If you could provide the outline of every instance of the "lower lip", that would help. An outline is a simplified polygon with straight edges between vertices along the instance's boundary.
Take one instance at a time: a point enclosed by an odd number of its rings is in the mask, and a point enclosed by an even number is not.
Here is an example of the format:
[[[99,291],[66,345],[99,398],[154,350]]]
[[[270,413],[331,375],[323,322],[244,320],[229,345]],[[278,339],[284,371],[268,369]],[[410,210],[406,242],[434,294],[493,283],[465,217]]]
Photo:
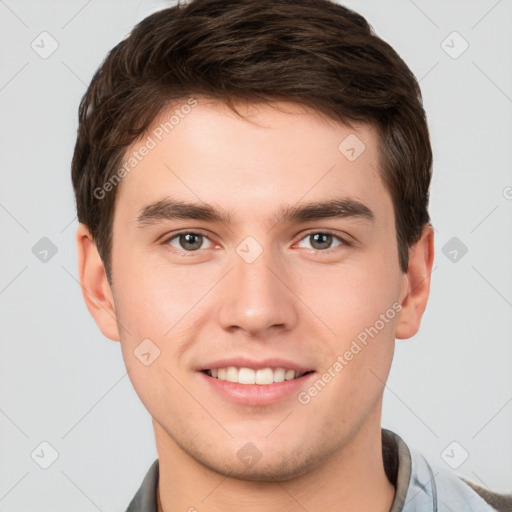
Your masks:
[[[200,371],[201,376],[210,387],[224,398],[234,403],[243,405],[256,406],[268,405],[276,403],[294,394],[297,395],[301,390],[305,388],[306,384],[315,372],[312,372],[295,379],[267,385],[249,384],[251,385],[230,382],[211,377]]]

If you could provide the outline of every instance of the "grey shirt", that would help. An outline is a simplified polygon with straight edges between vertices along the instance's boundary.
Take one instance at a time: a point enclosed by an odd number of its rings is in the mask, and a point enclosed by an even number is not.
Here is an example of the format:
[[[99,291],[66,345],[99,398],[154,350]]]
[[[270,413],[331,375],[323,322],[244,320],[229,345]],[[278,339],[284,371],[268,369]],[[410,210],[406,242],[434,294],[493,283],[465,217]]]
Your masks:
[[[420,454],[410,449],[398,435],[386,429],[382,429],[383,458],[386,475],[395,488],[395,497],[389,512],[512,512],[512,497],[499,495],[485,490],[458,477],[449,470],[442,467],[432,465]],[[130,504],[126,512],[157,512],[157,491],[159,467],[157,458],[149,469],[139,489]]]

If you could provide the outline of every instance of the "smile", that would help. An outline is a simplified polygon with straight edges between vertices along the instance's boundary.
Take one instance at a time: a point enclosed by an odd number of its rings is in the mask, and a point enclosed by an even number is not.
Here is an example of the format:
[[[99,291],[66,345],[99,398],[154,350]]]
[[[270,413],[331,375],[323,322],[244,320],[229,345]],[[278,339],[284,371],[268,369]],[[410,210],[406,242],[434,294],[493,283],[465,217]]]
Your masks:
[[[208,376],[224,381],[248,385],[268,385],[296,379],[310,372],[299,372],[292,369],[280,368],[272,368],[268,367],[264,368],[256,369],[246,367],[226,366],[228,367],[204,370]]]

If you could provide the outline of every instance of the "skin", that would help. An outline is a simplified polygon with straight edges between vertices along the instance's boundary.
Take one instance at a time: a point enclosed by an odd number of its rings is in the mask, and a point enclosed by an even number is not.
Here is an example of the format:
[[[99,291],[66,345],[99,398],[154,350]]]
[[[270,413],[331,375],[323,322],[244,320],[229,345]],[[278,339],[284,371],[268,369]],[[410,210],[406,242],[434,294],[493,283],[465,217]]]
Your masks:
[[[121,182],[113,221],[112,288],[106,278],[104,268],[88,228],[81,224],[77,231],[79,275],[88,308],[105,337],[121,342],[122,354],[135,390],[152,417],[160,468],[159,491],[161,510],[256,511],[389,511],[395,490],[384,474],[380,427],[383,391],[393,357],[395,338],[409,338],[417,332],[428,298],[433,258],[433,229],[427,224],[420,239],[411,249],[408,273],[400,272],[392,201],[380,177],[377,135],[369,125],[359,125],[349,128],[296,103],[238,104],[241,119],[222,103],[203,99]],[[349,348],[357,335],[373,324],[395,303],[403,309],[306,405],[299,404],[295,393],[277,403],[258,407],[231,403],[205,385],[197,368],[219,358],[237,355],[251,358],[282,357],[315,369],[317,379]],[[348,196],[365,204],[374,214],[374,221],[353,217],[276,224],[274,216],[279,207]],[[220,207],[230,214],[230,224],[186,219],[164,220],[140,228],[135,220],[146,205],[168,197]],[[349,134],[355,134],[367,147],[355,161],[349,161],[337,148]],[[179,230],[206,234],[201,248],[186,252],[177,239],[165,241]],[[145,337],[158,346],[161,355],[147,367],[132,353]],[[248,264],[235,250],[247,236],[252,236],[264,250],[256,261]],[[255,464],[247,468],[237,456],[237,451],[250,441],[262,455]],[[333,233],[351,244],[333,238],[331,247],[318,249],[308,231]],[[173,109],[161,116],[169,119]]]

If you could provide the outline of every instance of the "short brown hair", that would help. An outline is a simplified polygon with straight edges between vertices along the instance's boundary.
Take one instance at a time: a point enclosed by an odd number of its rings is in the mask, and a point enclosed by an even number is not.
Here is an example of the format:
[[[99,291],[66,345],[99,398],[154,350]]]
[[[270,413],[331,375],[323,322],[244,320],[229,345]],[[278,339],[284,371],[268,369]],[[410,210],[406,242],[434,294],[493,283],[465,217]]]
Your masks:
[[[390,46],[376,35],[362,16],[329,0],[193,0],[185,5],[178,5],[155,13],[137,24],[130,35],[112,49],[96,72],[80,104],[78,133],[72,164],[72,178],[79,221],[89,227],[110,281],[111,270],[112,228],[117,187],[100,199],[97,192],[118,170],[128,147],[144,134],[161,111],[172,102],[196,95],[223,101],[236,111],[233,103],[239,100],[253,102],[291,101],[310,107],[334,120],[350,126],[352,122],[365,122],[375,127],[379,136],[380,164],[383,181],[393,200],[400,268],[405,273],[408,267],[408,248],[420,239],[424,225],[429,222],[428,204],[432,162],[432,152],[419,84],[406,64]]]

